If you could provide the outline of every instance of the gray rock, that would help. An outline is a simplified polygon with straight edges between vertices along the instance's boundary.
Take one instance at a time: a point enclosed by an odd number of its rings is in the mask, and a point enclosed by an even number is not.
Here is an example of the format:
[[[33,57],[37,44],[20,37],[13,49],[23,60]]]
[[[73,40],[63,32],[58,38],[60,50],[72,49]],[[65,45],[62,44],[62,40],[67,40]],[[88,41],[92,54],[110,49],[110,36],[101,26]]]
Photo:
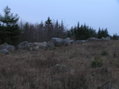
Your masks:
[[[51,39],[51,42],[53,42],[55,46],[60,46],[64,45],[64,40],[62,38],[58,38],[54,37]]]
[[[71,38],[65,38],[63,41],[64,46],[65,45],[69,45],[73,43],[75,41],[70,39]]]
[[[71,44],[75,41],[73,40],[72,40],[69,38],[62,39],[62,38],[53,37],[51,40],[52,43],[56,46],[58,46],[69,45]]]
[[[74,41],[74,43],[78,44],[87,42],[89,40],[78,40]]]
[[[6,49],[0,49],[0,54],[9,54],[9,51]]]
[[[41,42],[39,45],[40,48],[47,48],[48,44],[47,42]]]
[[[5,49],[11,52],[15,50],[15,46],[7,44],[8,43],[3,43],[5,44],[0,45],[0,49]]]
[[[31,46],[28,41],[24,41],[20,43],[19,43],[17,47],[19,48],[17,49],[27,49]]]
[[[109,37],[103,37],[100,39],[105,40],[111,40],[111,38]]]
[[[41,48],[47,48],[47,42],[36,42],[32,44],[35,44],[33,45],[38,47]]]
[[[51,41],[48,41],[47,45],[48,47],[48,49],[54,49],[55,48],[55,44]]]
[[[96,41],[101,40],[95,37],[92,37],[87,40],[92,41]]]
[[[33,42],[35,43],[31,43],[31,45],[29,47],[30,51],[31,49],[34,50],[45,49],[49,46],[47,46],[47,42]]]
[[[25,50],[32,51],[33,51],[33,44],[31,43],[29,43]]]

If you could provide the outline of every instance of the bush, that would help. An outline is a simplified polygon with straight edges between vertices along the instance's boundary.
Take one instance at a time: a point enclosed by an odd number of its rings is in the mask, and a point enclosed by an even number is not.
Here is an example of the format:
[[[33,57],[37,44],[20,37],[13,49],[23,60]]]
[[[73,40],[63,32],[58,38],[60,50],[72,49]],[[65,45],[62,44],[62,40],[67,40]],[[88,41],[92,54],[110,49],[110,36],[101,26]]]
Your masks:
[[[97,57],[92,61],[91,66],[93,68],[102,67],[103,65],[103,60]]]
[[[101,55],[103,56],[107,56],[108,54],[108,52],[106,51],[102,51]]]

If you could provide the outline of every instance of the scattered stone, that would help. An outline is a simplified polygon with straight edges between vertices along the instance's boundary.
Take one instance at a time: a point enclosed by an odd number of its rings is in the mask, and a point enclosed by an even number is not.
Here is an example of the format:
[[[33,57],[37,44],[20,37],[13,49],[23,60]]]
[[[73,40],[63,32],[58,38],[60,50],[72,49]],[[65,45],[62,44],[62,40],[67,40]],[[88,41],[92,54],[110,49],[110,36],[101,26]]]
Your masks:
[[[0,50],[5,49],[11,52],[15,50],[15,46],[7,44],[8,43],[3,43],[5,44],[0,45]]]
[[[92,37],[87,40],[92,41],[96,41],[101,40],[95,37]]]
[[[30,49],[30,51],[36,51],[39,50],[39,46],[38,43],[32,43],[29,47],[28,49]],[[32,49],[33,50],[31,50],[31,49]]]
[[[47,42],[36,42],[32,43],[29,43],[30,45],[28,49],[30,49],[32,51],[33,50],[46,49],[47,47]]]
[[[24,41],[18,44],[18,49],[27,49],[31,46],[28,41]]]
[[[54,37],[51,39],[51,42],[53,42],[55,46],[61,46],[65,43],[64,42],[62,38],[58,38]]]
[[[63,41],[64,46],[65,45],[69,45],[73,43],[75,41],[70,39],[71,38],[65,38]]]
[[[87,42],[89,40],[78,40],[74,41],[74,43],[78,44]]]
[[[105,40],[111,40],[111,38],[109,37],[103,37],[100,39]]]
[[[51,40],[52,43],[56,46],[58,46],[68,45],[72,44],[74,41],[75,40],[71,40],[70,38],[65,38],[65,39],[53,37]]]
[[[47,45],[48,47],[48,49],[54,49],[55,48],[55,44],[51,41],[48,41]]]
[[[32,44],[36,45],[34,46],[39,46],[39,48],[47,48],[47,42],[36,42]]]
[[[0,49],[0,54],[5,54],[5,55],[9,54],[9,51],[6,49]]]

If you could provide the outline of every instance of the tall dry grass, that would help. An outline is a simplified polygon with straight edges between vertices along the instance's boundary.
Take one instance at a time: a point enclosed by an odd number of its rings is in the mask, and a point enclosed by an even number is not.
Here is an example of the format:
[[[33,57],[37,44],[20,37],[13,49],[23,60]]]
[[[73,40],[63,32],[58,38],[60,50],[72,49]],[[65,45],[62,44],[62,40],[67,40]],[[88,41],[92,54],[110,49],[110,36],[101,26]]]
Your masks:
[[[110,88],[119,89],[119,41],[91,41],[93,42],[88,42],[81,44],[73,44],[69,46],[59,47],[55,48],[57,49],[49,50],[29,51],[22,50],[20,51],[15,51],[15,52],[8,55],[1,55],[0,53],[0,89],[105,89]],[[98,67],[99,66],[92,67],[91,65],[95,58],[96,58],[103,61],[101,61],[103,65]]]

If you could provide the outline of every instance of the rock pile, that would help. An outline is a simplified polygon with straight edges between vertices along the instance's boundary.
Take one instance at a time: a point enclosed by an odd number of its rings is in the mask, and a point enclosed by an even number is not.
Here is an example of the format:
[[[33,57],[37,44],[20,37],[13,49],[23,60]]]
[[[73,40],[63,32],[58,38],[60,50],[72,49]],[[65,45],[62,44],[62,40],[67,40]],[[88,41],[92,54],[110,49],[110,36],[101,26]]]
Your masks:
[[[33,42],[31,43],[27,41],[24,41],[18,44],[17,48],[19,49],[26,50],[32,50],[30,51],[34,50],[45,49],[54,49],[56,47],[62,46],[66,45],[64,46],[72,44],[72,43],[75,41],[70,39],[70,38],[61,39],[63,38],[52,37],[54,38],[51,38],[51,40],[47,42]]]
[[[14,51],[15,50],[15,46],[7,44],[8,43],[3,43],[5,44],[1,44],[0,47],[0,53],[5,54],[9,54],[9,53]]]
[[[53,37],[51,40],[52,43],[56,46],[58,46],[68,45],[72,44],[74,41],[75,40],[71,40],[70,38],[65,38],[65,39]]]

